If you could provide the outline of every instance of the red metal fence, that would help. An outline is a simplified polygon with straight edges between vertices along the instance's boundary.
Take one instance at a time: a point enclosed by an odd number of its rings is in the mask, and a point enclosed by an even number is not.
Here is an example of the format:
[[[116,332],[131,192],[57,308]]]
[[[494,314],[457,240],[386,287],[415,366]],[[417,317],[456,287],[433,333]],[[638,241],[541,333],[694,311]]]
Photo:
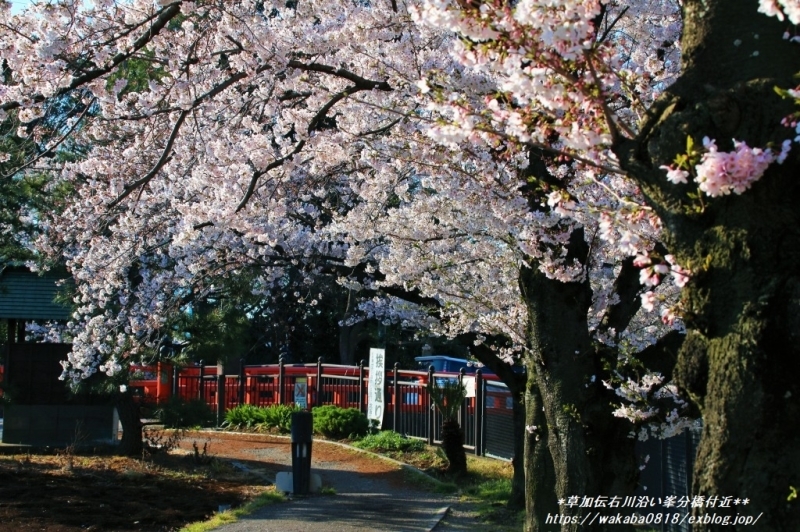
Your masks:
[[[199,399],[207,403],[217,414],[218,424],[223,420],[225,411],[241,404],[264,406],[279,404],[295,404],[310,410],[313,406],[331,405],[367,411],[370,370],[363,362],[357,367],[319,363],[313,364],[280,364],[241,367],[238,375],[225,375],[215,366],[200,365],[178,368],[166,363],[159,363],[154,366],[133,366],[129,388],[143,402],[160,405],[175,396],[185,400]],[[461,408],[460,422],[465,434],[465,446],[477,454],[490,454],[504,458],[513,457],[512,400],[507,388],[490,374],[486,378],[479,369],[473,376],[462,373],[437,373],[431,368],[427,371],[401,370],[396,366],[385,371],[383,390],[384,407],[383,426],[415,438],[425,439],[431,444],[438,444],[442,416],[433,408],[427,385],[433,379],[462,379],[469,392]]]

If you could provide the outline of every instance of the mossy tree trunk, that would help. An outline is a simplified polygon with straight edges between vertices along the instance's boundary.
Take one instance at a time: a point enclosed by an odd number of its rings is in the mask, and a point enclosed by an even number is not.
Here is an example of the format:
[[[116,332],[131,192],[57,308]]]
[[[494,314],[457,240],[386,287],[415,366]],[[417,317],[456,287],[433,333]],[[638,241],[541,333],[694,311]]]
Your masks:
[[[643,125],[638,139],[618,144],[616,151],[628,173],[641,184],[648,201],[665,223],[667,248],[694,274],[682,297],[688,334],[678,356],[676,375],[679,385],[691,395],[703,415],[704,427],[694,471],[693,495],[750,499],[747,506],[693,510],[697,513],[761,516],[755,526],[730,527],[695,525],[695,530],[795,531],[800,520],[800,502],[786,502],[792,486],[800,486],[800,383],[796,377],[800,372],[800,160],[796,145],[784,165],[775,165],[745,194],[703,199],[703,206],[688,197],[693,185],[670,185],[659,167],[685,151],[686,137],[716,139],[722,151],[732,150],[731,139],[746,141],[750,147],[780,147],[780,141],[794,136],[793,131],[781,126],[780,120],[794,109],[775,94],[774,87],[794,88],[793,74],[800,72],[800,49],[780,37],[788,25],[758,13],[755,0],[688,0],[684,1],[683,72]]]
[[[587,497],[614,494],[630,494],[635,486],[637,471],[635,466],[633,440],[627,437],[631,428],[630,424],[611,415],[614,398],[602,385],[590,385],[591,377],[602,373],[602,355],[592,343],[587,318],[593,295],[587,279],[566,283],[550,279],[538,270],[523,268],[520,280],[521,291],[528,307],[529,318],[527,360],[529,380],[526,396],[526,407],[533,431],[527,436],[526,471],[526,487],[528,498],[525,531],[532,532],[553,529],[553,524],[547,525],[547,515],[556,513],[578,519],[576,523],[561,524],[561,531],[592,530],[580,524],[588,508],[558,506],[558,500],[572,496]],[[583,263],[589,253],[581,229],[574,231],[570,244],[570,255]]]
[[[524,441],[525,445],[524,464],[525,470],[526,514],[525,531],[530,532],[544,530],[544,524],[548,514],[552,515],[561,512],[554,495],[556,486],[554,466],[548,447],[548,431],[539,391],[534,379],[530,379],[525,397],[526,413],[526,426],[536,428],[530,431],[525,431]]]

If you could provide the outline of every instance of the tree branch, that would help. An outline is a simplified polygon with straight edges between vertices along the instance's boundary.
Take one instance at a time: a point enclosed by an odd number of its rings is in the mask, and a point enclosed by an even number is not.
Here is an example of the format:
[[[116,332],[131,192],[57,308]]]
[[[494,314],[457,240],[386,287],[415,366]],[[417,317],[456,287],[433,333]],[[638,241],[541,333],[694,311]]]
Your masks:
[[[179,130],[189,113],[189,111],[182,111],[177,120],[170,136],[159,160],[147,174],[133,183],[126,185],[123,193],[109,204],[109,209],[113,208],[118,205],[134,190],[139,186],[143,186],[153,178],[170,159],[173,146],[178,134]]]
[[[256,186],[259,178],[271,170],[280,166],[299,152],[305,144],[305,140],[300,140],[295,146],[292,152],[274,161],[265,167],[264,170],[254,172],[245,195],[235,210],[237,213],[243,209],[255,191]]]
[[[166,7],[156,19],[146,33],[139,37],[133,44],[131,48],[128,52],[121,52],[115,55],[108,66],[89,71],[82,75],[73,78],[71,83],[55,92],[52,97],[57,97],[67,93],[111,71],[117,66],[132,56],[141,49],[168,24],[170,20],[180,13],[180,3],[176,2]],[[12,101],[0,105],[0,109],[6,111],[20,107],[20,103],[16,101]],[[39,103],[46,99],[42,94],[32,96],[32,101]]]
[[[91,107],[95,100],[94,97],[86,106],[66,133],[59,138],[56,142],[30,161],[25,163],[8,174],[2,177],[2,179],[6,179],[10,178],[17,173],[29,167],[45,156],[50,153],[62,143],[76,128]]]
[[[385,81],[378,81],[370,80],[344,69],[338,69],[331,66],[314,63],[306,64],[296,60],[292,60],[287,63],[289,67],[301,70],[319,72],[328,74],[347,79],[353,82],[359,90],[371,90],[375,89],[388,92],[394,89]]]
[[[606,332],[613,328],[616,332],[625,330],[642,305],[640,296],[643,291],[642,285],[639,279],[640,268],[633,265],[634,257],[629,257],[622,261],[622,267],[614,283],[614,292],[619,295],[619,302],[607,310],[598,328],[599,332]],[[654,249],[655,253],[662,256],[666,254],[666,249],[661,243],[657,243]]]

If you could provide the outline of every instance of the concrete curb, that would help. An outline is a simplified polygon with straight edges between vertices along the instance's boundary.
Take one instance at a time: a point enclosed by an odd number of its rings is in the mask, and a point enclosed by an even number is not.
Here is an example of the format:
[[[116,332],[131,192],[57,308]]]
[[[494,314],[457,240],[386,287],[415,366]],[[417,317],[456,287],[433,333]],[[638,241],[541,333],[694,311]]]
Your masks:
[[[430,523],[429,525],[428,532],[432,532],[446,516],[450,509],[450,506],[440,508],[437,512],[436,515]]]

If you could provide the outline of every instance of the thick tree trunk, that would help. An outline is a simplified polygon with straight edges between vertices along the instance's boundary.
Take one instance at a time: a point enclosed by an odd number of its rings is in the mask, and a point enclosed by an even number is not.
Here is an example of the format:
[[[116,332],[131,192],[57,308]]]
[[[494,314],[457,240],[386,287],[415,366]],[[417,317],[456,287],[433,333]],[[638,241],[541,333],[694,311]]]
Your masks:
[[[359,362],[356,359],[356,349],[360,340],[364,337],[365,322],[360,321],[352,325],[341,325],[339,332],[339,353],[340,363],[344,365],[355,365]]]
[[[796,45],[780,38],[787,26],[756,12],[757,2],[750,0],[687,0],[684,4],[684,72],[646,122],[638,140],[620,145],[617,154],[632,177],[640,182],[650,204],[664,221],[667,248],[694,274],[682,297],[688,334],[679,354],[675,375],[682,388],[690,393],[702,412],[704,427],[694,471],[693,494],[710,498],[748,499],[748,504],[694,509],[697,514],[759,517],[754,526],[695,525],[695,530],[795,531],[800,520],[800,503],[786,501],[792,487],[800,486],[800,426],[796,423],[800,409],[800,298],[800,164],[796,145],[784,165],[772,165],[761,179],[745,194],[705,199],[702,206],[686,194],[695,190],[694,185],[671,186],[659,168],[684,151],[688,134],[697,141],[706,136],[717,140],[721,151],[731,150],[730,139],[742,140],[754,147],[780,146],[781,140],[795,136],[792,130],[780,126],[780,119],[794,109],[775,95],[773,87],[794,87],[792,75],[800,71],[800,54]]]
[[[527,453],[526,449],[528,438],[526,431],[526,426],[530,424],[526,420],[526,412],[524,400],[520,400],[521,395],[515,394],[513,388],[509,387],[513,397],[512,408],[514,447],[514,455],[512,461],[513,471],[512,488],[507,505],[509,509],[516,510],[522,510],[526,509],[525,460]]]
[[[592,294],[588,281],[565,283],[547,278],[543,273],[525,268],[521,275],[521,289],[528,306],[529,322],[528,332],[529,344],[527,359],[529,374],[529,385],[526,397],[529,418],[536,427],[529,442],[530,455],[527,464],[526,479],[529,501],[525,531],[553,530],[553,521],[546,519],[555,507],[559,515],[562,531],[600,530],[599,525],[590,528],[583,520],[592,507],[557,505],[560,499],[630,494],[635,486],[636,476],[633,441],[627,437],[631,425],[612,416],[608,393],[601,385],[590,385],[591,377],[601,372],[600,358],[589,336],[587,316]],[[554,491],[545,492],[549,487],[550,466],[553,472]],[[547,445],[548,456],[544,456],[536,436]],[[583,237],[581,231],[576,231],[573,240],[580,245]],[[531,468],[544,467],[544,475],[538,471]]]
[[[525,476],[526,506],[526,513],[525,532],[538,532],[545,529],[543,525],[547,522],[548,516],[557,515],[561,512],[555,496],[555,473],[553,463],[547,444],[548,432],[539,392],[533,378],[530,382],[525,398],[526,412],[526,425],[531,429],[525,431],[524,441],[525,447],[524,470],[530,473]]]
[[[123,393],[119,395],[116,405],[123,433],[122,438],[119,444],[117,451],[120,455],[129,456],[141,456],[143,450],[142,435],[142,428],[139,404],[134,401],[131,393]]]

